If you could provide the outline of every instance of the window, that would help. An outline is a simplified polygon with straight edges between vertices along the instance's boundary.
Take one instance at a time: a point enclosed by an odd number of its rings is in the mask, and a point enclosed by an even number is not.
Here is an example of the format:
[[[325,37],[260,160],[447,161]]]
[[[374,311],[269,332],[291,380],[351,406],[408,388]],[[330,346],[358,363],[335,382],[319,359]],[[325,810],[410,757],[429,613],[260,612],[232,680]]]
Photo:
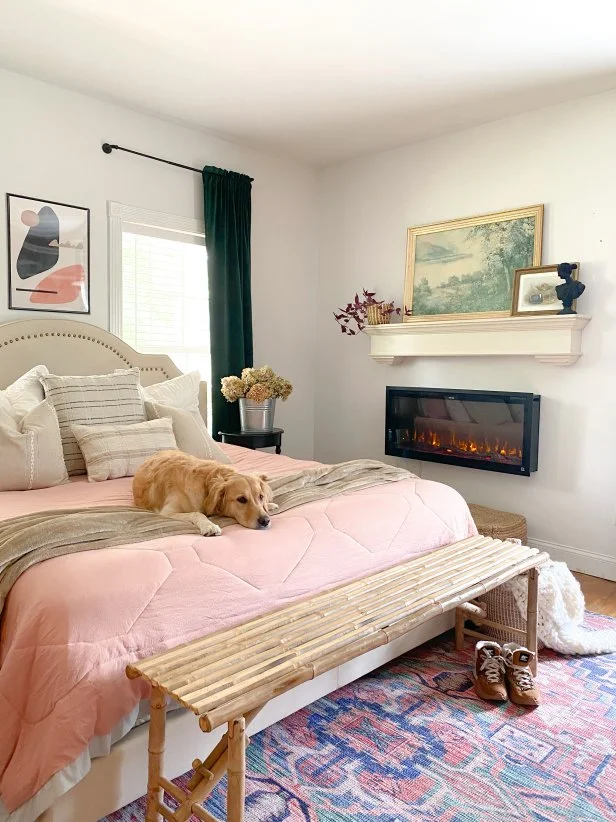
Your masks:
[[[110,230],[111,296],[111,330],[139,352],[167,354],[182,371],[198,370],[203,380],[210,381],[209,313],[206,252],[203,225],[199,221],[129,207],[116,203],[109,203]]]

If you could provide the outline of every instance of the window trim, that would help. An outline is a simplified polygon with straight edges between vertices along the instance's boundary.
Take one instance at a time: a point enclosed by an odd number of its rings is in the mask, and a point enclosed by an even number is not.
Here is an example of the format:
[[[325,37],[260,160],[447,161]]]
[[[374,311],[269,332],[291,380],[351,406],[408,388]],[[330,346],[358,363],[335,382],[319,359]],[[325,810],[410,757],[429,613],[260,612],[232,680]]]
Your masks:
[[[121,338],[122,328],[122,241],[123,225],[129,223],[163,229],[205,238],[205,226],[204,221],[126,205],[115,201],[108,201],[107,207],[108,223],[108,257],[109,279],[109,331]]]

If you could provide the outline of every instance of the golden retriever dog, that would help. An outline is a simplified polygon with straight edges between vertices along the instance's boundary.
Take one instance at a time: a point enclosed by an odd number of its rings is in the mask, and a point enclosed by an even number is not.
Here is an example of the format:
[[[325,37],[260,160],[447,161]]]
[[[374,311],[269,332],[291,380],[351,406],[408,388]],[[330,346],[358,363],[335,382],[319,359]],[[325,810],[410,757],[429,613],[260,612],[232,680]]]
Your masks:
[[[176,450],[161,452],[147,459],[136,472],[133,481],[133,494],[135,505],[175,519],[187,521],[197,526],[203,536],[217,536],[221,534],[221,528],[209,520],[207,516],[218,515],[233,518],[244,527],[256,529],[268,528],[270,524],[269,512],[277,507],[272,502],[273,494],[266,481],[268,477],[240,473],[233,467],[210,460],[203,460]]]

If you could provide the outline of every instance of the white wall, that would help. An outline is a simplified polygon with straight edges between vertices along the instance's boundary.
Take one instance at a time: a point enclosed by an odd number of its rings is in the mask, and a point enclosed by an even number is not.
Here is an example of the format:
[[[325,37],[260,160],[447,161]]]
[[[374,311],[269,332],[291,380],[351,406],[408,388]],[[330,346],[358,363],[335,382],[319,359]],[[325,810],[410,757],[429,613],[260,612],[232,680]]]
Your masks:
[[[385,388],[387,384],[538,392],[542,396],[539,471],[529,479],[423,462],[423,475],[455,486],[468,500],[527,514],[531,538],[548,542],[555,558],[566,558],[573,567],[616,579],[616,155],[616,92],[610,92],[358,160],[320,174],[321,228],[316,391],[315,450],[318,460],[333,461],[361,456],[383,457]],[[588,285],[577,309],[594,317],[584,333],[582,359],[566,369],[519,358],[425,359],[393,367],[374,364],[368,356],[368,336],[342,337],[330,313],[362,286],[377,287],[380,297],[402,299],[407,226],[545,202],[543,262],[581,261],[581,278]],[[416,471],[419,464],[403,461]]]
[[[74,317],[108,329],[107,200],[184,216],[203,218],[201,177],[196,174],[117,152],[105,156],[100,147],[103,142],[115,143],[192,166],[215,165],[253,176],[252,269],[255,363],[268,363],[294,382],[295,392],[287,403],[278,403],[277,423],[286,429],[283,450],[293,456],[310,457],[313,452],[313,375],[316,278],[315,179],[311,168],[265,155],[213,137],[18,75],[0,71],[0,99],[2,103],[2,126],[0,130],[0,171],[1,191],[89,207],[91,211],[91,315]],[[5,204],[3,196],[0,214],[0,322],[22,320],[37,313],[7,310]]]

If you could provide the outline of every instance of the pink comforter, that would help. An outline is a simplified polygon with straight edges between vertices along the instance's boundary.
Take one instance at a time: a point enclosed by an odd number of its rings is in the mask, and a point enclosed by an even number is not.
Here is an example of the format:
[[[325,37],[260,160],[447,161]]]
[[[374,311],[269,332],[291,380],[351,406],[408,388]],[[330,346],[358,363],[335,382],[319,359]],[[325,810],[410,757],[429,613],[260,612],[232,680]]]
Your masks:
[[[31,568],[14,585],[5,609],[0,646],[0,796],[11,811],[33,796],[51,777],[81,754],[95,736],[108,734],[148,693],[145,683],[128,680],[123,673],[127,663],[267,611],[352,578],[359,577],[476,533],[467,505],[455,491],[443,484],[413,478],[306,505],[275,516],[270,531],[256,532],[231,525],[217,538],[182,536],[54,558]],[[81,478],[67,485],[39,491],[0,493],[0,519],[52,508],[132,504],[130,478],[92,484]],[[224,446],[240,469],[278,474],[315,464]]]

